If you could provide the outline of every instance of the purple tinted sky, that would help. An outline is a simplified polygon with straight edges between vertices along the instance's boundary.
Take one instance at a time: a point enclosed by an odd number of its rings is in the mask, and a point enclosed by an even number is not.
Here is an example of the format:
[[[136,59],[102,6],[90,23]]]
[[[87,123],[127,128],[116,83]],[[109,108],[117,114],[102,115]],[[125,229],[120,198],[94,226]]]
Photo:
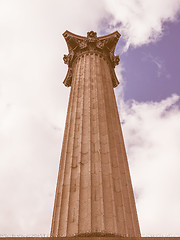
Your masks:
[[[125,70],[123,73],[123,78],[125,81],[125,88],[124,94],[125,100],[132,99],[139,101],[158,101],[167,97],[174,93],[180,95],[180,83],[179,79],[180,73],[180,30],[180,22],[172,23],[168,23],[164,25],[164,33],[162,38],[158,42],[145,45],[136,48],[130,47],[127,52],[120,55],[121,61]],[[123,43],[123,39],[120,39],[119,43],[116,50],[117,54],[120,50]]]
[[[117,102],[123,99],[118,94],[123,89],[125,100],[132,99],[138,100],[131,104],[121,101],[120,111],[123,121],[123,132],[135,190],[139,192],[137,203],[139,217],[142,233],[149,236],[156,235],[180,235],[179,225],[180,205],[180,189],[178,185],[180,181],[179,171],[180,167],[179,157],[180,153],[179,143],[180,129],[180,110],[176,105],[179,96],[171,96],[172,92],[180,95],[179,78],[179,68],[178,64],[180,55],[179,45],[180,39],[179,29],[180,23],[168,23],[163,26],[163,34],[161,28],[164,21],[174,22],[180,9],[180,0],[130,0],[106,0],[92,1],[80,0],[76,1],[68,0],[64,1],[54,0],[30,0],[0,0],[0,29],[1,33],[0,44],[0,140],[0,184],[0,221],[0,234],[19,234],[25,236],[35,234],[49,234],[51,222],[58,167],[70,89],[65,88],[62,83],[66,75],[67,66],[63,64],[63,55],[68,53],[67,46],[61,34],[67,30],[79,35],[86,36],[87,31],[93,30],[102,36],[118,30],[122,35],[116,49],[116,54],[120,55],[121,65],[116,68],[119,81],[121,77],[120,70],[122,65],[124,69],[122,80],[125,85],[124,89],[120,86],[117,90]],[[123,39],[125,35],[130,40],[130,44],[138,44],[143,47],[130,48],[123,54],[121,50],[124,45]],[[147,39],[152,37],[152,30],[156,32],[157,36],[162,35],[162,39],[155,43]],[[139,29],[139,35],[134,36],[134,32],[138,33]]]

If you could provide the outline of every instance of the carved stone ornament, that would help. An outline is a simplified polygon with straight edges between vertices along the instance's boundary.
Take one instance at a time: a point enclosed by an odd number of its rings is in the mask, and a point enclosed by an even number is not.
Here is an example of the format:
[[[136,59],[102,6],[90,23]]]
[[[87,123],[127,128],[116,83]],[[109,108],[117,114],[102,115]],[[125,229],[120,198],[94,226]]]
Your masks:
[[[90,42],[96,42],[97,40],[97,33],[93,31],[91,31],[87,33],[87,41]]]
[[[63,83],[68,87],[71,86],[72,78],[72,65],[75,59],[80,55],[84,53],[91,52],[100,53],[107,60],[110,65],[111,76],[112,76],[113,87],[116,87],[119,83],[115,74],[114,70],[115,66],[119,64],[120,58],[119,60],[119,56],[114,56],[114,53],[116,45],[121,35],[117,31],[111,34],[105,36],[99,37],[97,37],[97,33],[93,31],[88,32],[86,37],[79,36],[72,33],[68,31],[64,31],[63,35],[67,43],[69,54],[63,56],[64,63],[68,65],[68,71],[65,79]]]

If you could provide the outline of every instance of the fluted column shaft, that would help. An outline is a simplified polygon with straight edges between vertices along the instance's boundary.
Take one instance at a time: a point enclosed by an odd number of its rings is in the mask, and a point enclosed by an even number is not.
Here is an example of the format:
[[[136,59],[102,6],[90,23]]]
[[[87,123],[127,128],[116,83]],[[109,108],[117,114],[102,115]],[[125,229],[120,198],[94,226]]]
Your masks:
[[[107,233],[116,234],[124,236],[140,236],[140,232],[134,198],[126,154],[113,87],[112,80],[112,76],[108,60],[100,54],[93,52],[91,53],[85,53],[76,58],[72,66],[72,77],[71,90],[63,142],[60,164],[56,193],[51,233],[51,236],[69,236],[87,233]]]

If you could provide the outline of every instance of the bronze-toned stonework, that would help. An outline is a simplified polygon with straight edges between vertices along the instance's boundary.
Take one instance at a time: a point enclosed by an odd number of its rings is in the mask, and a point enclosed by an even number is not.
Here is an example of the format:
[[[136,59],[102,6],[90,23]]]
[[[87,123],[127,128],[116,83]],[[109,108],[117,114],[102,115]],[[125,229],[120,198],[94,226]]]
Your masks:
[[[140,237],[140,232],[132,187],[128,165],[115,97],[113,87],[116,87],[119,83],[115,75],[114,68],[119,62],[119,57],[114,55],[114,51],[120,35],[117,31],[106,36],[98,37],[96,33],[92,31],[87,33],[87,37],[81,37],[66,31],[63,35],[67,43],[69,54],[64,56],[64,61],[68,66],[68,72],[64,82],[65,86],[71,86],[71,90],[63,142],[57,186],[51,232],[51,237],[86,236],[129,236]]]
[[[86,37],[79,36],[72,33],[68,31],[66,31],[63,35],[67,43],[67,45],[69,50],[69,54],[64,56],[63,61],[64,59],[64,63],[68,65],[68,71],[65,79],[63,83],[68,87],[71,86],[72,76],[72,65],[75,60],[77,60],[77,58],[83,54],[88,53],[95,53],[101,55],[111,66],[111,73],[113,85],[113,87],[116,87],[119,83],[116,76],[114,72],[114,67],[119,64],[120,58],[119,60],[119,56],[114,56],[114,53],[115,47],[121,35],[117,32],[117,31],[111,34],[101,37],[97,37],[97,33],[92,31],[88,32]]]

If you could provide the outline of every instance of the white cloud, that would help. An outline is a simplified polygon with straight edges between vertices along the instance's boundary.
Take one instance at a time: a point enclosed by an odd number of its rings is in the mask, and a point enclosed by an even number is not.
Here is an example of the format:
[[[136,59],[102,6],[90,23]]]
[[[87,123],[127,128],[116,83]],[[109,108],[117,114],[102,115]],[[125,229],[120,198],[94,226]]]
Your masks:
[[[97,24],[104,10],[100,1],[85,1],[81,0],[77,1],[39,0],[0,0],[0,29],[1,33],[0,46],[0,135],[0,145],[1,149],[0,154],[0,214],[0,234],[18,234],[22,235],[41,234],[49,234],[50,229],[57,173],[58,169],[61,144],[65,121],[69,91],[62,83],[65,77],[67,70],[67,66],[63,64],[63,54],[67,53],[67,46],[61,34],[66,30],[74,31],[74,33],[86,35],[86,32],[92,29],[97,31]]]
[[[162,6],[162,0],[153,4],[149,1],[139,2],[129,1],[127,6],[127,1],[110,1],[94,0],[88,1],[80,0],[76,1],[68,0],[0,0],[0,29],[1,33],[0,44],[0,143],[1,150],[0,155],[0,234],[16,234],[24,235],[39,234],[49,234],[59,158],[68,100],[69,90],[62,85],[67,69],[62,60],[63,54],[67,52],[66,44],[61,34],[66,30],[79,34],[85,35],[87,31],[92,30],[99,31],[99,21],[109,12],[115,16],[114,24],[120,21],[124,24],[119,30],[128,38],[128,44],[139,45],[148,42],[154,32],[159,35],[162,29],[161,20],[168,19],[173,20],[179,6],[178,1],[172,1],[168,8],[169,1],[164,0]],[[134,107],[128,109],[134,112],[135,122],[138,118],[144,105],[147,116],[141,116],[142,129],[136,128],[135,135],[133,133],[132,114],[126,111],[127,124],[125,124],[127,133],[125,136],[139,136],[139,143],[142,142],[141,137],[152,129],[154,125],[149,125],[148,114],[152,117],[154,106],[151,111],[151,104],[143,105],[134,102]],[[167,122],[164,117],[160,118],[157,111],[157,117],[160,128],[162,121],[164,128],[169,127],[169,119],[174,120],[174,127],[177,123],[176,112],[170,117],[169,113],[173,113],[172,108],[168,113]],[[129,139],[127,141],[128,153],[131,160],[134,156],[138,159],[140,148],[138,144],[133,149],[133,142]],[[170,138],[174,145],[168,148],[170,153],[178,156],[179,152],[174,152],[175,142],[173,130]],[[145,149],[148,149],[149,140],[151,144],[159,143],[154,134],[145,144]],[[148,189],[143,203],[137,202],[144,210],[148,202]],[[140,184],[140,189],[144,187],[140,181],[143,177],[140,173],[138,178],[134,177],[136,185]],[[152,20],[151,14],[153,9],[163,11]],[[145,218],[144,232],[153,231],[153,227],[148,228],[146,224],[150,223]],[[137,159],[135,173],[143,167]],[[116,73],[120,74],[124,70],[119,68]],[[141,19],[146,22],[142,27]],[[143,180],[145,184],[149,184],[148,180]],[[172,214],[177,215],[173,207]],[[157,157],[162,152],[157,150]],[[156,152],[148,152],[149,156]],[[142,219],[144,214],[139,212]],[[149,9],[145,3],[149,5]],[[151,143],[154,139],[155,143]]]
[[[115,30],[119,29],[123,36],[126,40],[126,45],[125,50],[128,50],[129,45],[138,46],[152,42],[158,40],[162,36],[163,32],[163,23],[167,21],[175,21],[180,10],[180,0],[145,0],[147,1],[141,0],[133,0],[129,1],[123,0],[105,0],[108,12],[112,14],[112,18],[110,20],[110,25],[111,23],[110,29]]]
[[[128,154],[128,158],[131,166],[133,183],[135,188],[139,217],[141,225],[142,233],[149,236],[156,235],[162,236],[180,235],[179,223],[180,205],[180,193],[179,189],[180,175],[179,176],[180,163],[179,159],[180,153],[180,142],[179,138],[180,134],[180,127],[179,123],[180,115],[180,109],[178,106],[178,101],[180,97],[176,95],[172,95],[172,96],[159,102],[151,102],[141,103],[134,101],[130,104],[124,104],[124,106],[121,110],[122,115],[121,119],[125,121],[123,125],[124,135]]]

